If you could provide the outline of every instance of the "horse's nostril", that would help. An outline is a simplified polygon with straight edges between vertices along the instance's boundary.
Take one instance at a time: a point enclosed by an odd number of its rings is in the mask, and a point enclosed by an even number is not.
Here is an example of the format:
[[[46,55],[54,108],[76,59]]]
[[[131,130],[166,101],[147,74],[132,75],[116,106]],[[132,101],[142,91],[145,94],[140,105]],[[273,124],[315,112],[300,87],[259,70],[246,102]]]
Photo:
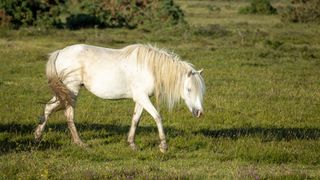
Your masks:
[[[192,113],[194,117],[197,117],[198,114],[198,110],[196,109],[194,109],[193,108]]]
[[[198,109],[197,117],[201,117],[203,113],[199,110]]]

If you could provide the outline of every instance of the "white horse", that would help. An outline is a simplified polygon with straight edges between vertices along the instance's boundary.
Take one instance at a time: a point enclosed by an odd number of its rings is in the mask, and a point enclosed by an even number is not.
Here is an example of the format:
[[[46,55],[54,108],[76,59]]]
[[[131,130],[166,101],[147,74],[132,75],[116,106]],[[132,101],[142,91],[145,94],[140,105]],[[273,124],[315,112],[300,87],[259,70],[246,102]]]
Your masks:
[[[121,49],[111,49],[88,45],[79,44],[66,47],[66,48],[51,53],[46,66],[46,73],[49,85],[55,95],[45,106],[44,115],[40,118],[40,122],[35,131],[35,139],[39,141],[48,119],[49,115],[55,110],[63,108],[67,119],[68,127],[71,132],[73,142],[81,146],[86,146],[79,137],[74,122],[74,111],[76,99],[80,88],[83,84],[90,92],[103,99],[111,99],[132,98],[135,103],[135,107],[131,126],[128,137],[128,142],[132,149],[137,149],[134,141],[136,128],[144,108],[154,118],[159,132],[160,142],[160,152],[166,152],[167,146],[161,117],[151,102],[148,96],[155,95],[157,102],[167,101],[169,109],[181,98],[185,100],[186,105],[195,117],[200,117],[203,112],[203,108],[202,104],[205,87],[203,79],[200,74],[202,71],[196,71],[192,64],[182,61],[179,56],[171,52],[148,45],[137,44],[128,46]]]

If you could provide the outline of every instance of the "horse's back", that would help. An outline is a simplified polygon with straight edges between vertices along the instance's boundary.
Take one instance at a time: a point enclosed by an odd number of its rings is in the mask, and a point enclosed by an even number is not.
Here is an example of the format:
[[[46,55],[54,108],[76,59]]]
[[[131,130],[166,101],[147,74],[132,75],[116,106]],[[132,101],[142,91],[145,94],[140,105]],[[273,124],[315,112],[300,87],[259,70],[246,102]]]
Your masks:
[[[83,69],[90,68],[90,66],[100,66],[107,65],[109,61],[109,63],[114,64],[114,61],[116,61],[116,55],[118,50],[105,48],[101,47],[82,44],[76,44],[74,45],[68,46],[60,50],[55,63],[58,73],[62,71],[71,71],[77,69]]]
[[[70,58],[70,60],[87,61],[102,60],[102,59],[106,60],[110,59],[109,60],[114,56],[116,56],[119,54],[119,50],[117,49],[106,48],[102,47],[89,45],[83,44],[76,44],[67,47],[59,51],[62,53],[68,58]]]

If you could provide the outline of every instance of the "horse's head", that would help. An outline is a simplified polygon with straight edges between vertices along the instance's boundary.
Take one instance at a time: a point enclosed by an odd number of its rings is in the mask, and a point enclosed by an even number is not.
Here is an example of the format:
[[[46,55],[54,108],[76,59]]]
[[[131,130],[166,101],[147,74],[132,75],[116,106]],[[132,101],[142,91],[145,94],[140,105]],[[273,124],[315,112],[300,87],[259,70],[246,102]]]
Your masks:
[[[203,108],[202,104],[203,100],[203,96],[205,88],[204,82],[202,77],[201,76],[202,70],[199,71],[191,70],[186,74],[183,87],[182,98],[184,99],[187,106],[192,113],[194,117],[200,117],[203,113]]]

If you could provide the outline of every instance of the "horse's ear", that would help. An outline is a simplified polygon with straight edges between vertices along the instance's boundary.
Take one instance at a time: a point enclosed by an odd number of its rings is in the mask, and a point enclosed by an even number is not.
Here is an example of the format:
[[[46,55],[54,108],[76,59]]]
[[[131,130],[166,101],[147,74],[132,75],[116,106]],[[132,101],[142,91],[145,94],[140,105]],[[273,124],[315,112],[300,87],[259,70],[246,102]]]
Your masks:
[[[201,75],[203,71],[203,69],[201,69],[197,72]]]

